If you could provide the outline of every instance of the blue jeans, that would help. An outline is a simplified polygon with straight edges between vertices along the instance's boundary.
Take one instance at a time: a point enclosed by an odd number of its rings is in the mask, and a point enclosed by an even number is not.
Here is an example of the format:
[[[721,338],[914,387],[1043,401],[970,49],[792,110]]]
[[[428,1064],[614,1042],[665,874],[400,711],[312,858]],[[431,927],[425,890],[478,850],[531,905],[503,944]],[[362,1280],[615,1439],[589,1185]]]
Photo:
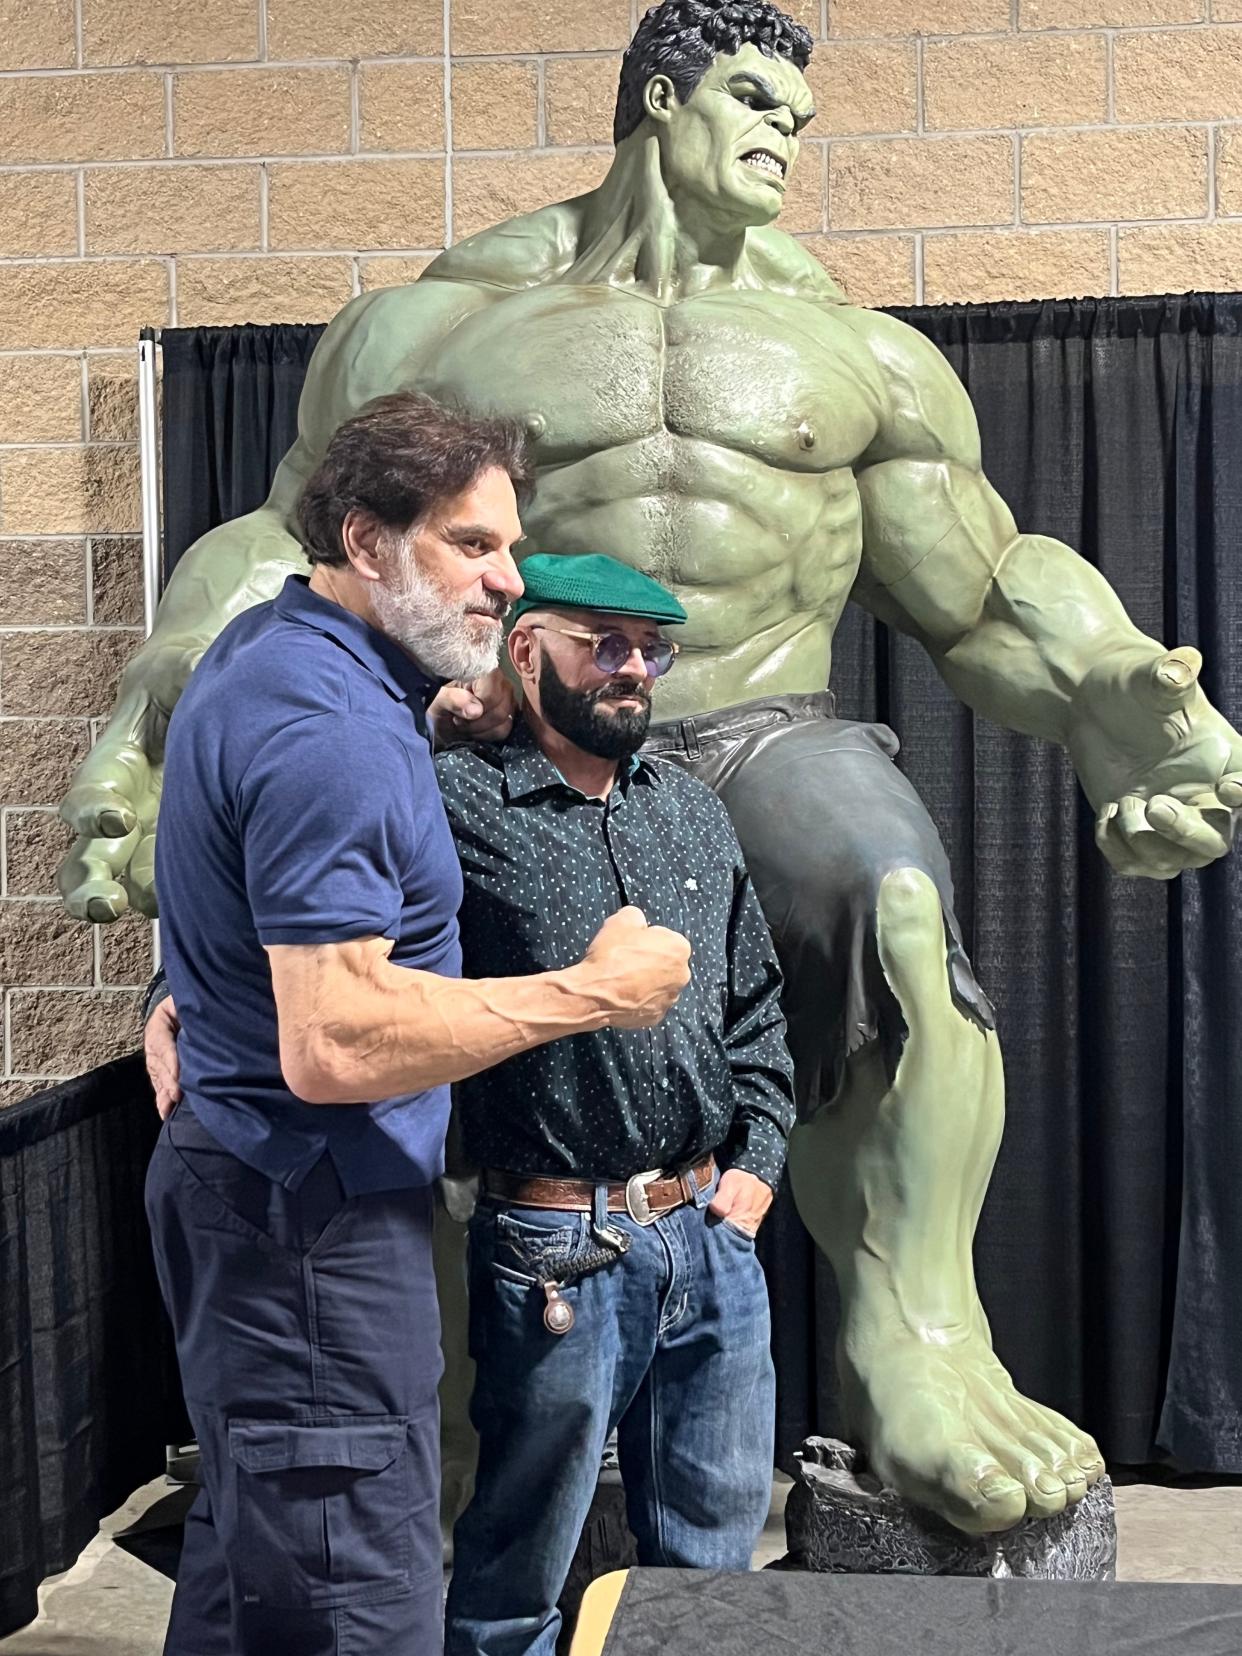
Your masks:
[[[470,1341],[477,1372],[470,1414],[481,1439],[475,1496],[456,1526],[446,1633],[446,1656],[552,1656],[561,1620],[556,1607],[594,1494],[604,1445],[615,1427],[629,1519],[642,1565],[746,1571],[768,1511],[773,1463],[774,1386],[767,1291],[752,1239],[704,1211],[715,1184],[700,1190],[697,1201],[643,1228],[622,1214],[608,1217],[632,1239],[629,1252],[561,1291],[576,1313],[573,1329],[558,1337],[543,1326],[545,1296],[535,1279],[559,1274],[579,1251],[593,1246],[588,1215],[481,1203],[470,1225]]]

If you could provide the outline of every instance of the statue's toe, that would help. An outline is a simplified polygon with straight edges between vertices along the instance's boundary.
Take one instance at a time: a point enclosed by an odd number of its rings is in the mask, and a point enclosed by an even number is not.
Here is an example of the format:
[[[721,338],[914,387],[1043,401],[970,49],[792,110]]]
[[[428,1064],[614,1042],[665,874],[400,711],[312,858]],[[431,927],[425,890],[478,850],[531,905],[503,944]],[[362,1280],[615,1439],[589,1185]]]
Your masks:
[[[946,1467],[944,1481],[946,1492],[954,1496],[962,1508],[962,1516],[953,1520],[962,1529],[974,1534],[989,1533],[1009,1529],[1027,1515],[1028,1495],[1026,1487],[996,1460],[980,1466],[977,1450],[966,1450],[951,1457]]]

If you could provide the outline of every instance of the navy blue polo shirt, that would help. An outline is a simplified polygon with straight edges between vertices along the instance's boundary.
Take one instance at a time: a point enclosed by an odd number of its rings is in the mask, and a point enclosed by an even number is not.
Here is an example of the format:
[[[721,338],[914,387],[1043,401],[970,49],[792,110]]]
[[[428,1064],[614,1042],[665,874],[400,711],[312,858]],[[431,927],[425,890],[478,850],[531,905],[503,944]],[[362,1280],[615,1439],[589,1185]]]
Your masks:
[[[165,968],[182,1027],[178,1044],[184,1096],[207,1130],[245,1163],[292,1189],[327,1150],[348,1194],[427,1184],[441,1173],[450,1100],[447,1086],[364,1105],[307,1105],[288,1091],[280,1069],[277,1018],[265,945],[335,943],[373,935],[391,939],[394,965],[457,977],[461,964],[457,917],[463,886],[432,763],[424,707],[437,688],[398,645],[354,614],[311,591],[306,578],[291,576],[276,599],[247,610],[226,627],[197,666],[170,722],[156,849],[156,877]]]

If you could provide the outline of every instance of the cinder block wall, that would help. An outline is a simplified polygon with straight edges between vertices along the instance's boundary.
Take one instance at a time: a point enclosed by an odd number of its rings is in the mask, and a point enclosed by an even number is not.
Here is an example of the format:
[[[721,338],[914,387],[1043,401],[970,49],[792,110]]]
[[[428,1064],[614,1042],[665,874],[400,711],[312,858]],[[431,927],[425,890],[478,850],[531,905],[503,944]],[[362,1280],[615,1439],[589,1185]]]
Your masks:
[[[412,278],[435,250],[499,218],[587,188],[605,172],[618,54],[638,16],[628,0],[55,0],[0,0],[0,989],[3,999],[0,1105],[134,1045],[135,986],[146,979],[150,956],[141,922],[100,929],[69,922],[54,899],[53,872],[66,840],[53,809],[112,701],[118,671],[140,638],[139,504],[133,345],[141,325],[328,319],[352,293]],[[1242,264],[1242,0],[790,0],[821,41],[811,73],[820,111],[783,219],[865,304],[1235,287]]]

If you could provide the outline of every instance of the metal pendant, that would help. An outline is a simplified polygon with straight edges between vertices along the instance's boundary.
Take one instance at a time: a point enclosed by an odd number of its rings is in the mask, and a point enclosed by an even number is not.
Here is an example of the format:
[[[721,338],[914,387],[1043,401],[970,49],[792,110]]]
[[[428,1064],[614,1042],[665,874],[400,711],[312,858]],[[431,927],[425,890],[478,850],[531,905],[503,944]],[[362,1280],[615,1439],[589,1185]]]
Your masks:
[[[560,1296],[558,1283],[544,1283],[543,1288],[546,1300],[543,1316],[543,1322],[548,1331],[554,1335],[561,1336],[569,1332],[574,1325],[575,1315],[572,1306]]]

